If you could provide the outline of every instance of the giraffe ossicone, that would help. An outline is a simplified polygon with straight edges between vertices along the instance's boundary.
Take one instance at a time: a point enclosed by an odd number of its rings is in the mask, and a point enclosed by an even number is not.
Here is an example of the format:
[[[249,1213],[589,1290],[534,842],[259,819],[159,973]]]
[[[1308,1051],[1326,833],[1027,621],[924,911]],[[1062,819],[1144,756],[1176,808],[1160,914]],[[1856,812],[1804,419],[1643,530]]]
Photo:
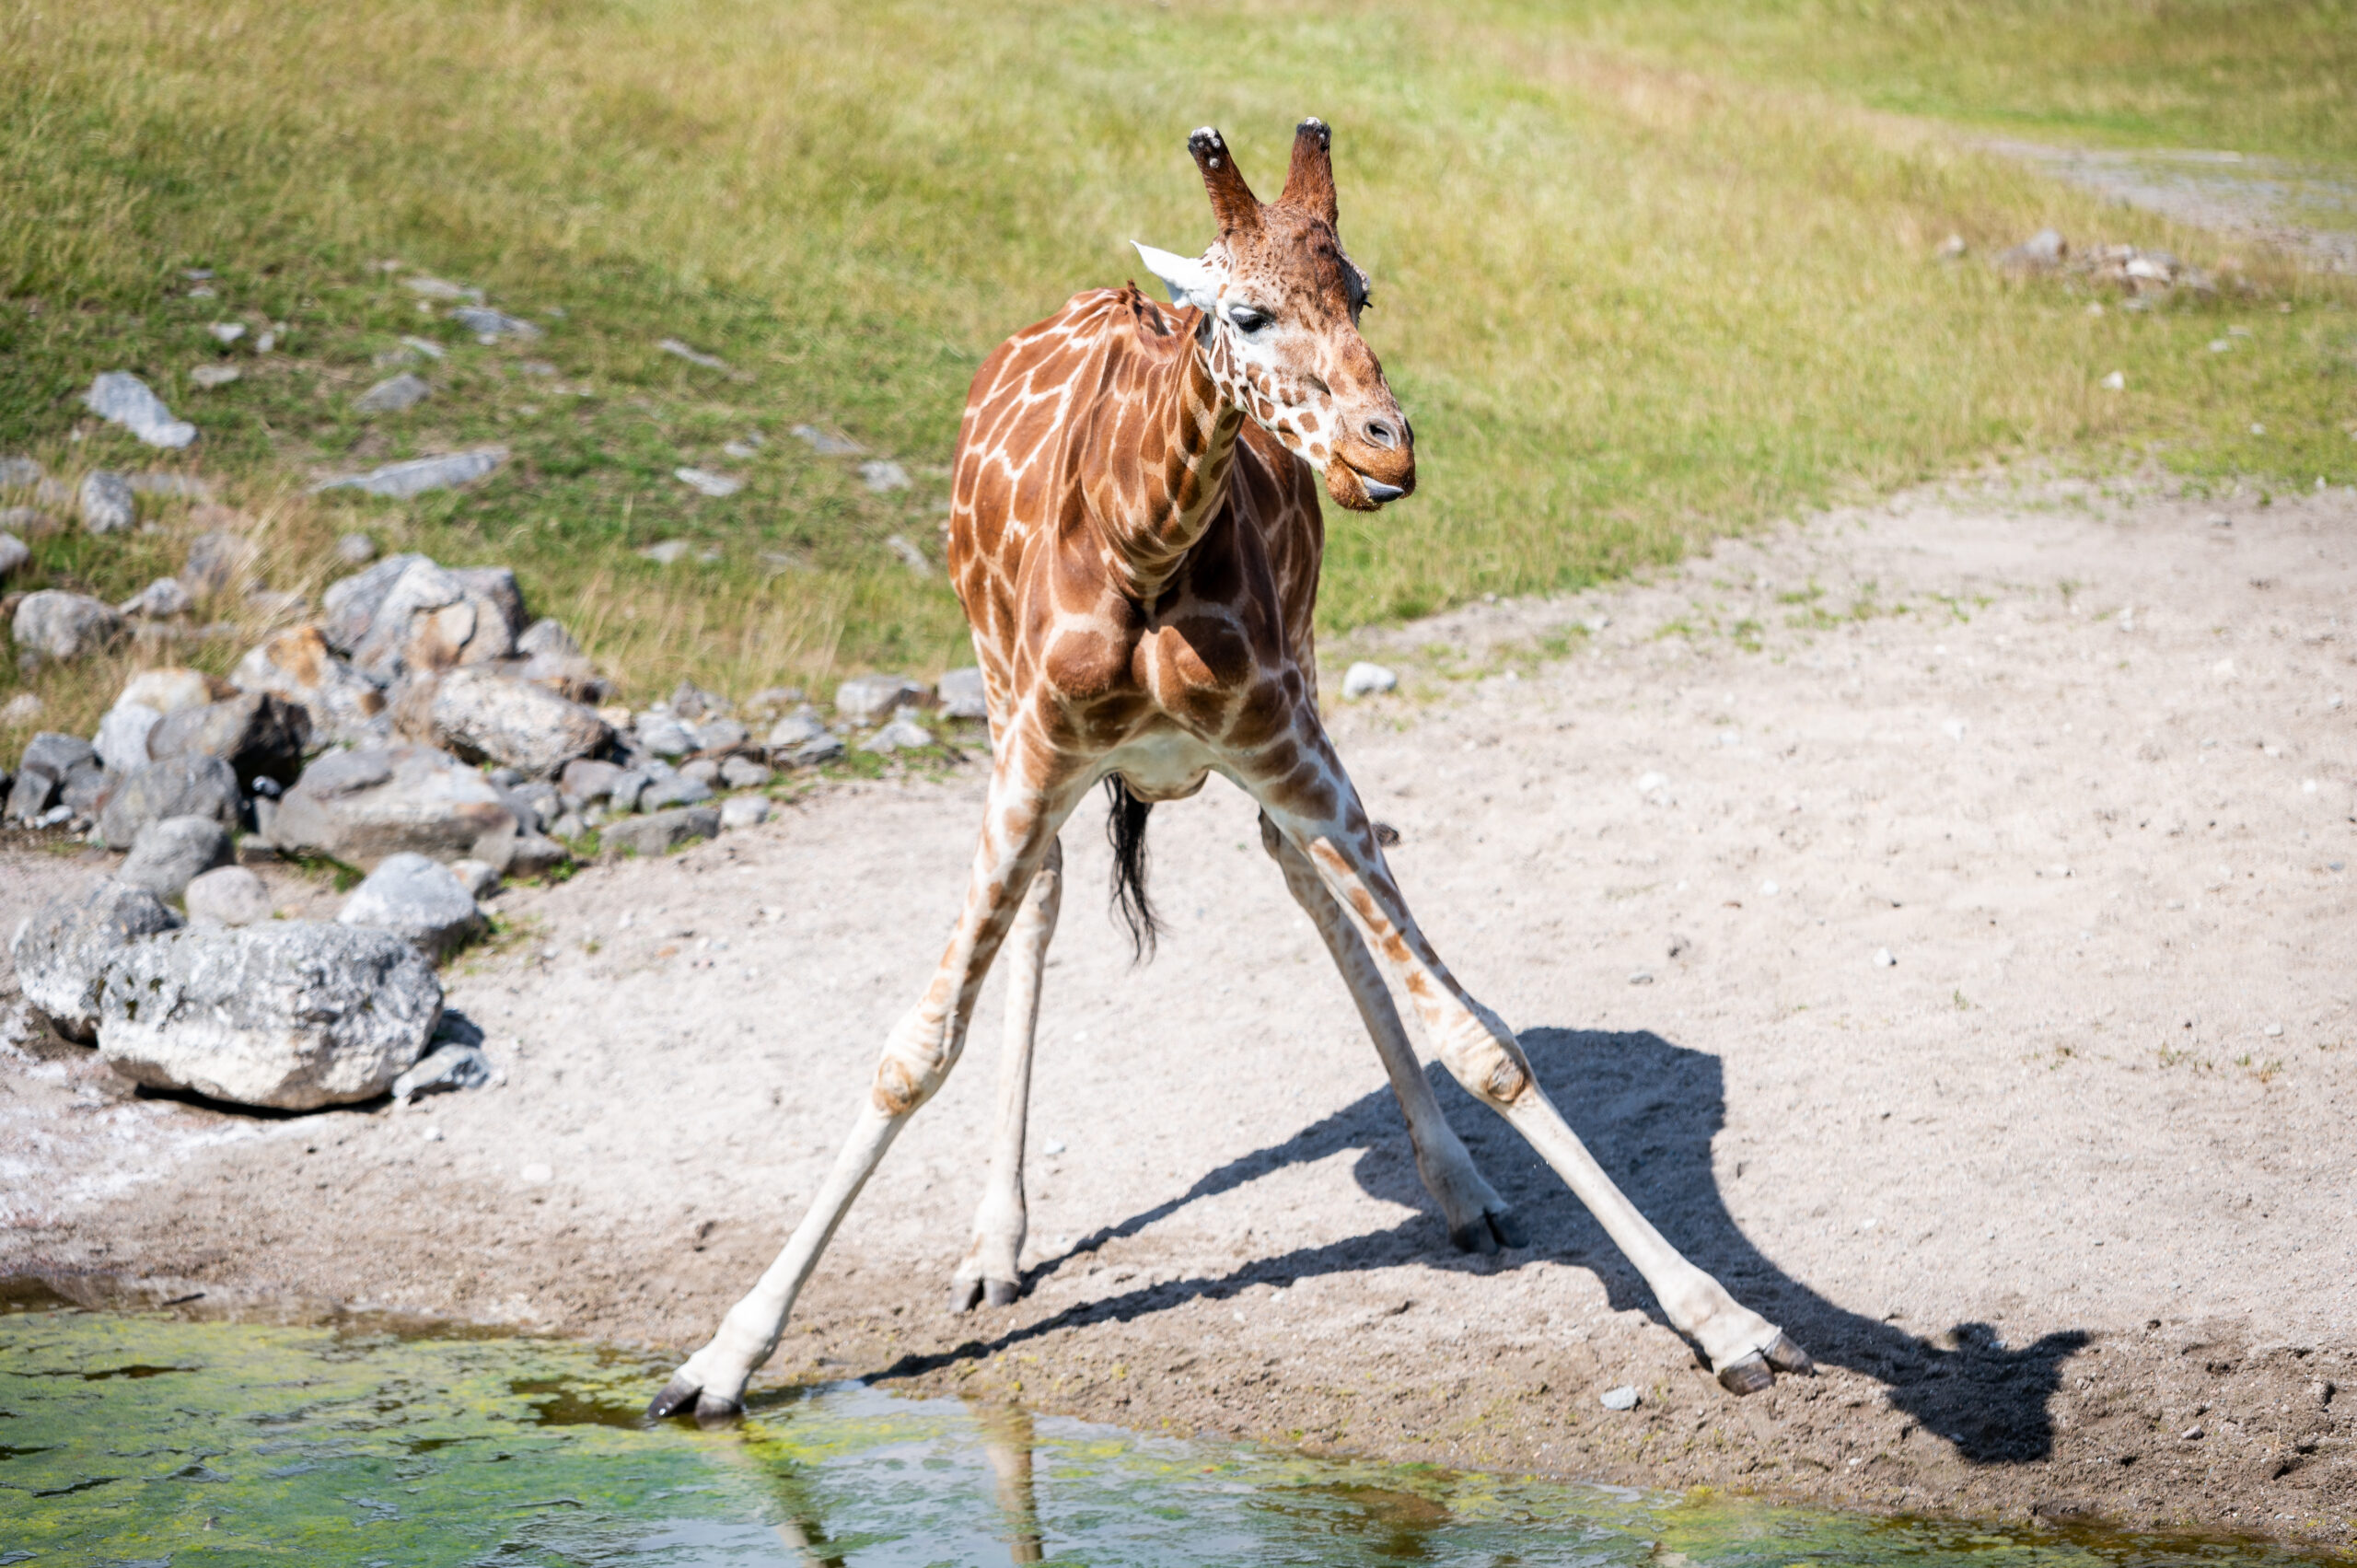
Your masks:
[[[951,1273],[952,1306],[1006,1305],[1021,1295],[1028,1222],[1021,1175],[1040,980],[1062,900],[1061,828],[1093,787],[1111,795],[1118,900],[1143,945],[1154,935],[1144,887],[1145,823],[1155,803],[1185,799],[1217,772],[1260,806],[1262,844],[1336,961],[1400,1106],[1419,1171],[1457,1247],[1486,1252],[1524,1244],[1524,1224],[1485,1179],[1442,1112],[1386,980],[1406,996],[1425,1045],[1468,1091],[1521,1132],[1588,1208],[1731,1391],[1747,1394],[1810,1362],[1786,1336],[1674,1249],[1609,1179],[1547,1098],[1512,1030],[1457,981],[1415,922],[1319,715],[1313,615],[1324,537],[1318,494],[1362,512],[1407,497],[1415,487],[1414,434],[1358,328],[1369,285],[1341,246],[1329,127],[1312,118],[1298,125],[1283,194],[1260,203],[1212,127],[1188,138],[1220,234],[1198,260],[1138,247],[1174,300],[1167,309],[1131,286],[1089,291],[999,346],[973,379],[957,441],[947,560],[981,666],[993,746],[989,796],[958,923],[923,993],[890,1032],[842,1154],[776,1260],[649,1407],[725,1420],[777,1343],[795,1298],[877,1163],[959,1060],[982,980],[1004,947],[1012,966],[1002,1039],[998,1121],[970,1247]]]

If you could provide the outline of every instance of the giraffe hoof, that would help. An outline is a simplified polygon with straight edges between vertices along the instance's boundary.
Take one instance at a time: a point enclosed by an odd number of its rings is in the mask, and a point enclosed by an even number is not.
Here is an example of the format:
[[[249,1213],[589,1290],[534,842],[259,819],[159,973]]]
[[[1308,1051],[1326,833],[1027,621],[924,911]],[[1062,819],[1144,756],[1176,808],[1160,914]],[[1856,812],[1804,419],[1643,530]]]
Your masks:
[[[948,1302],[948,1310],[953,1315],[962,1315],[970,1311],[981,1303],[984,1292],[983,1283],[979,1279],[953,1278]]]
[[[1771,1388],[1775,1375],[1762,1353],[1753,1352],[1717,1372],[1717,1379],[1725,1389],[1738,1397],[1747,1396]]]
[[[739,1400],[705,1393],[699,1396],[696,1401],[694,1414],[698,1427],[706,1430],[721,1429],[737,1423],[744,1412],[744,1407]]]
[[[987,1278],[984,1282],[984,1297],[988,1307],[1002,1307],[1014,1305],[1022,1294],[1019,1283]]]
[[[1813,1375],[1817,1370],[1813,1358],[1781,1330],[1774,1341],[1761,1353],[1771,1367],[1778,1371],[1798,1375]]]
[[[701,1386],[683,1373],[675,1375],[650,1402],[645,1412],[648,1419],[662,1420],[674,1416],[695,1403],[701,1393]]]
[[[1470,1223],[1451,1226],[1450,1237],[1452,1243],[1459,1251],[1483,1255],[1493,1254],[1499,1250],[1499,1242],[1492,1230],[1489,1216],[1484,1214]]]
[[[1510,1208],[1504,1208],[1485,1214],[1489,1226],[1502,1248],[1519,1249],[1529,1244],[1528,1230],[1518,1213]]]

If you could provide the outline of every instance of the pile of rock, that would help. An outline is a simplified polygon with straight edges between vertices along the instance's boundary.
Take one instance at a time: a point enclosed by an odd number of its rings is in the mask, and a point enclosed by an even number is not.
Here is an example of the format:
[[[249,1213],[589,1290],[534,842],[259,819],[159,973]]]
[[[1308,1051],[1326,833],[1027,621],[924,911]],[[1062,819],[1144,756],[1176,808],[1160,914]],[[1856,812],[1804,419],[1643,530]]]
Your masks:
[[[2215,294],[2215,284],[2206,273],[2166,251],[2142,250],[2126,244],[2104,245],[2075,250],[2061,232],[2049,227],[1998,254],[1995,263],[2003,270],[2019,274],[2063,274],[2080,278],[2095,285],[2121,291],[2139,300],[2153,296],[2165,296],[2179,287],[2198,294]]]

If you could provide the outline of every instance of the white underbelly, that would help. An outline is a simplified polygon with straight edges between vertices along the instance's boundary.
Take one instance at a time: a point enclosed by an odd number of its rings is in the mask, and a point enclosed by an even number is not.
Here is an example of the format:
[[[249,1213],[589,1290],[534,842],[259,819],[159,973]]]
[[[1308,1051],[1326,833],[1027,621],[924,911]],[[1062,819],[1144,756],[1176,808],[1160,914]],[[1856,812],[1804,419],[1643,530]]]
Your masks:
[[[1103,772],[1122,774],[1132,796],[1147,801],[1172,801],[1190,796],[1202,788],[1209,772],[1217,767],[1217,759],[1212,749],[1198,738],[1178,729],[1158,729],[1119,746],[1104,758]]]

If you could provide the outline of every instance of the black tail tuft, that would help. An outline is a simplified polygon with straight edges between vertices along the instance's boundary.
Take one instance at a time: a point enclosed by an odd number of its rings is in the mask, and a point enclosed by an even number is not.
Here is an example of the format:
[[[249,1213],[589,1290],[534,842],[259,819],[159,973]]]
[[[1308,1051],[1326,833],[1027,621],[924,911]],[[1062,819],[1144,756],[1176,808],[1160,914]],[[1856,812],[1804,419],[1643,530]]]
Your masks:
[[[1120,774],[1111,774],[1105,779],[1109,807],[1107,835],[1114,858],[1111,903],[1132,936],[1134,958],[1141,962],[1153,955],[1158,939],[1158,923],[1145,886],[1148,868],[1146,829],[1153,803],[1132,795]]]

